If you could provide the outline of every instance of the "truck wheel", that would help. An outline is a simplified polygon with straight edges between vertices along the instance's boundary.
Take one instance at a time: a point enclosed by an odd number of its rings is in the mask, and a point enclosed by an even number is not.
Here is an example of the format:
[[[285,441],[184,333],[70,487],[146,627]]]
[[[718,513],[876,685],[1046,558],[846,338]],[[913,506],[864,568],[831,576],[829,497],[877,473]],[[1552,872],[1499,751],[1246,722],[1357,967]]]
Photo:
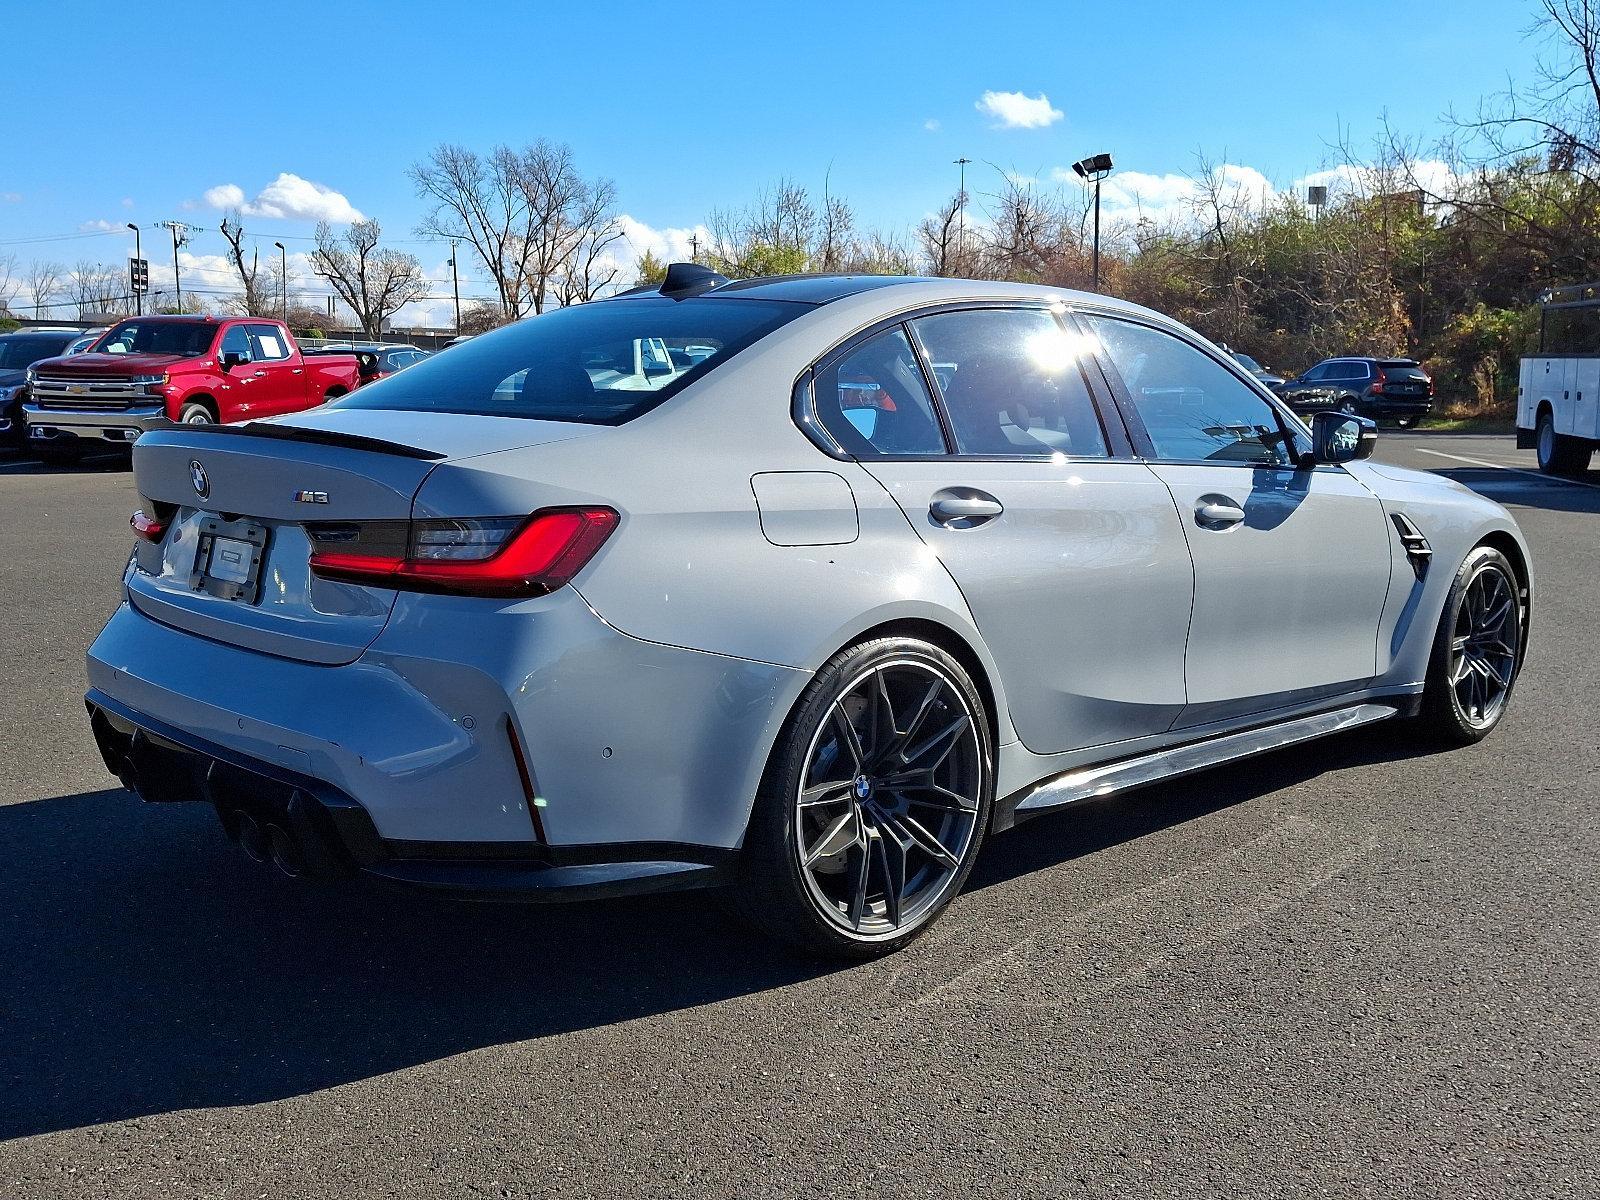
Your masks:
[[[1539,415],[1536,433],[1536,446],[1539,470],[1547,474],[1568,476],[1581,474],[1587,471],[1593,448],[1586,440],[1559,435],[1554,431],[1553,416],[1549,410],[1544,410]]]
[[[195,402],[184,405],[180,412],[180,423],[202,425],[216,423],[216,418],[208,406],[200,402]]]

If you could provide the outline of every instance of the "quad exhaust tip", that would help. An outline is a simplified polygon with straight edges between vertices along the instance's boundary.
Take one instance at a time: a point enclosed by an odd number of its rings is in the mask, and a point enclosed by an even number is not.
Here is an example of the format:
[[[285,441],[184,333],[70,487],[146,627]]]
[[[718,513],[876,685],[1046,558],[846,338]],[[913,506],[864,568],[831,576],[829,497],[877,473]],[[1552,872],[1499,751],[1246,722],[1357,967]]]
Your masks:
[[[259,863],[267,862],[271,853],[268,835],[259,822],[249,813],[241,809],[235,812],[239,846],[252,861]]]

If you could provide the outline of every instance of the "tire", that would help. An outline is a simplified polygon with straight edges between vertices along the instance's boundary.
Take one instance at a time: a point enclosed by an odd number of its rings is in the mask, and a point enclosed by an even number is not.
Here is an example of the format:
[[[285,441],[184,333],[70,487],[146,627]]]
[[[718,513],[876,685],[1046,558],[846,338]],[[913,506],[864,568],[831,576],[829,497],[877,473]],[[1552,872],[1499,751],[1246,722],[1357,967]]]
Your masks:
[[[1541,411],[1537,422],[1535,443],[1540,471],[1547,474],[1565,476],[1579,475],[1587,472],[1593,448],[1586,440],[1562,435],[1555,432],[1552,412],[1547,409]]]
[[[807,687],[775,747],[752,813],[732,902],[738,914],[764,932],[819,955],[860,959],[880,956],[904,946],[934,922],[964,885],[981,845],[991,811],[995,776],[992,738],[983,699],[962,664],[942,649],[917,639],[890,636],[858,644],[833,657]]]
[[[1449,591],[1434,642],[1418,725],[1428,739],[1445,746],[1463,746],[1482,740],[1497,726],[1507,709],[1522,664],[1524,615],[1520,583],[1508,558],[1493,547],[1480,545],[1468,554],[1458,570]],[[1503,618],[1495,619],[1502,603],[1510,604]]]
[[[1339,406],[1339,411],[1347,415],[1358,415],[1357,405],[1353,399],[1345,398]]]
[[[202,402],[192,402],[184,404],[180,411],[179,422],[186,425],[190,424],[203,425],[216,423],[216,415],[208,405]]]
[[[1410,429],[1415,427],[1419,423],[1419,418],[1415,417],[1400,417],[1396,419],[1396,426],[1401,429]]]

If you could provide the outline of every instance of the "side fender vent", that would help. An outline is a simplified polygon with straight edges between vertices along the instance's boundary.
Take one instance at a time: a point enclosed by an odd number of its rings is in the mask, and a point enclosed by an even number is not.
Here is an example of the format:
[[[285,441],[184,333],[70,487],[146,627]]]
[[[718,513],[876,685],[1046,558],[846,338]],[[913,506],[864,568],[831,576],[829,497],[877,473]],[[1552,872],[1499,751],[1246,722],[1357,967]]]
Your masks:
[[[1391,520],[1397,531],[1399,538],[1416,575],[1419,580],[1425,577],[1433,552],[1427,538],[1403,513],[1393,513]]]

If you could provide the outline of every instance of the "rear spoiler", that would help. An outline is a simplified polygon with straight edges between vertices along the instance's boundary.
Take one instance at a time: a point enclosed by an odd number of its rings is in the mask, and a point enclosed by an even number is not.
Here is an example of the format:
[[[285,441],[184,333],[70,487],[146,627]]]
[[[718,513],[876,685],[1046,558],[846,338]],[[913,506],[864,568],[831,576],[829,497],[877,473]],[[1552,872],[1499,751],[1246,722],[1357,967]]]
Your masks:
[[[255,421],[237,425],[182,425],[181,432],[217,436],[244,436],[342,447],[423,460],[443,460],[446,454],[377,438],[335,431]]]

